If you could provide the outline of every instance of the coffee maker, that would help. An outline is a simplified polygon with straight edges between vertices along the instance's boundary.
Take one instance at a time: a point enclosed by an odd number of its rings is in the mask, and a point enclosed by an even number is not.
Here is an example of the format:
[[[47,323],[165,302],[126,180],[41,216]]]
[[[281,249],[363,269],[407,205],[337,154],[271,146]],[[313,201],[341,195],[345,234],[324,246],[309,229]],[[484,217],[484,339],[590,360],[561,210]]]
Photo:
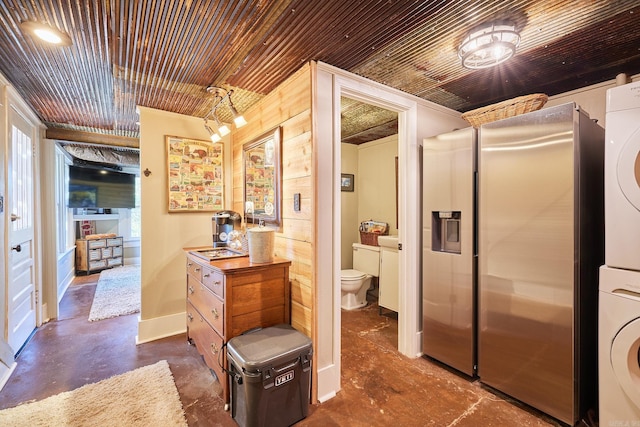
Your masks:
[[[234,230],[241,230],[241,215],[234,211],[217,211],[212,217],[212,225],[213,247],[227,247],[228,245],[229,233]]]

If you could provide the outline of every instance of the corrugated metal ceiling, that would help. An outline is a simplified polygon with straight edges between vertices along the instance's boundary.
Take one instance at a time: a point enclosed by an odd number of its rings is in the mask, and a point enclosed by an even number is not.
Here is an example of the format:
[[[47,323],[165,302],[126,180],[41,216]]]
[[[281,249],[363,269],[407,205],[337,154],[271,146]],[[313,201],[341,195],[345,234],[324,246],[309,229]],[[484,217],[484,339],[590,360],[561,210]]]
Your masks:
[[[134,138],[138,136],[136,104],[193,116],[205,116],[212,103],[206,87],[212,84],[235,90],[234,102],[241,111],[252,105],[309,60],[322,61],[462,112],[527,93],[542,92],[552,95],[614,78],[620,72],[631,74],[640,72],[640,33],[637,29],[640,1],[556,1],[552,0],[476,1],[397,1],[291,0],[141,1],[5,0],[0,3],[0,69],[49,127]],[[514,59],[499,66],[476,72],[461,67],[456,47],[472,27],[494,19],[514,21],[523,39]],[[21,31],[20,21],[43,21],[68,32],[74,44],[60,48],[43,46]],[[220,118],[231,121],[228,114]]]

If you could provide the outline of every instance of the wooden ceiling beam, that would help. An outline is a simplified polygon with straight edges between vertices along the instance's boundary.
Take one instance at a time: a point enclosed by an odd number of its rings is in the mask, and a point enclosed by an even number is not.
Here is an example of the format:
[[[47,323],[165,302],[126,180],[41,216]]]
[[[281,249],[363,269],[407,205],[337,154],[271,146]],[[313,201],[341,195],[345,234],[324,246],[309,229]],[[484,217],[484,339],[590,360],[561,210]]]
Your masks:
[[[127,137],[94,133],[90,132],[64,129],[60,128],[48,128],[46,131],[46,138],[54,140],[73,142],[80,142],[103,145],[123,147],[140,149],[140,144],[138,138]]]

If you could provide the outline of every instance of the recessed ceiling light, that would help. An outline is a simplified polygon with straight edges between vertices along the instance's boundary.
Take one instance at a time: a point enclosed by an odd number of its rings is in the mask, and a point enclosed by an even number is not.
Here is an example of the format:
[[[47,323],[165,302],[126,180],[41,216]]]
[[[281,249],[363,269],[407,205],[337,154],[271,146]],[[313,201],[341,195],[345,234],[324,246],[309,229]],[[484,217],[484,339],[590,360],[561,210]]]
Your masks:
[[[67,46],[73,44],[68,34],[56,28],[50,26],[46,24],[33,21],[23,21],[20,25],[23,30],[31,34],[48,43],[56,45]]]

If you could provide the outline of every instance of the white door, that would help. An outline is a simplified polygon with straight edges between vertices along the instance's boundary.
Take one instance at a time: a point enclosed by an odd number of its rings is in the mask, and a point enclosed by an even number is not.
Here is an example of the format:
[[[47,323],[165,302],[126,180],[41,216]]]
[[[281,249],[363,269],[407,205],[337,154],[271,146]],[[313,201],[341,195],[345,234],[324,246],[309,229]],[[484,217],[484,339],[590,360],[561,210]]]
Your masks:
[[[34,222],[35,202],[34,179],[34,140],[35,128],[16,111],[10,107],[9,122],[8,179],[7,216],[9,220],[8,231],[9,244],[7,270],[8,275],[7,312],[7,340],[15,353],[19,350],[36,327],[36,293],[34,254]]]

